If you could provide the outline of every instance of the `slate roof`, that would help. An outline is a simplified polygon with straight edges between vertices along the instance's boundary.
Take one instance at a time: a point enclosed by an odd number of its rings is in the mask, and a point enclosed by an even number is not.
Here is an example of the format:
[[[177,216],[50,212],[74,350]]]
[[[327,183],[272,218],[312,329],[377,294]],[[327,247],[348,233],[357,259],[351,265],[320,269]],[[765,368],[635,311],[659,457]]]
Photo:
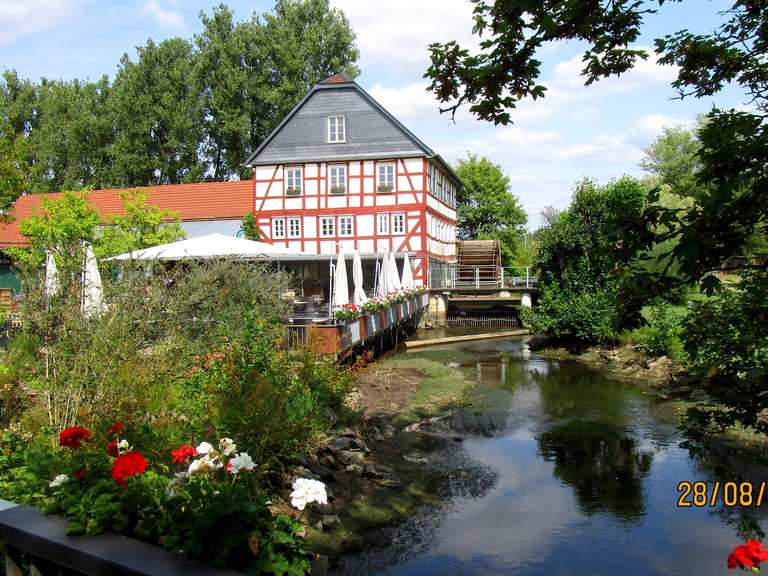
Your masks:
[[[423,156],[435,159],[456,181],[457,185],[462,185],[451,167],[433,150],[410,131],[346,73],[338,73],[316,84],[248,158],[246,166],[308,162],[363,159],[378,159],[394,157]],[[346,127],[346,141],[342,143],[327,143],[326,138],[326,118],[333,115],[344,115]]]
[[[146,191],[148,203],[164,209],[170,209],[179,213],[182,221],[220,220],[238,220],[253,210],[253,182],[249,180],[239,181],[150,186],[139,189]],[[14,221],[0,224],[0,248],[28,245],[28,239],[19,233],[19,222],[36,212],[43,198],[58,198],[60,193],[24,195],[18,198],[10,214]],[[105,189],[88,192],[88,201],[105,221],[108,217],[124,212],[120,194],[128,189]]]

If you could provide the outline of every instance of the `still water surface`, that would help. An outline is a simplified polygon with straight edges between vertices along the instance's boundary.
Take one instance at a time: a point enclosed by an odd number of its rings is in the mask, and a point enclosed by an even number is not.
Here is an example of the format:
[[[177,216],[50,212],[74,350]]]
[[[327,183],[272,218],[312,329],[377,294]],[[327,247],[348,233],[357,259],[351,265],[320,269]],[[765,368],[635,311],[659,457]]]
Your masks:
[[[421,351],[417,355],[460,367],[484,386],[489,400],[482,408],[458,414],[453,424],[467,432],[458,449],[477,471],[476,489],[454,489],[446,510],[427,512],[388,535],[387,543],[345,560],[340,573],[390,574],[400,576],[460,574],[469,576],[492,575],[718,575],[727,574],[725,563],[728,552],[744,535],[759,536],[768,525],[763,510],[724,507],[720,500],[715,508],[677,508],[679,481],[766,481],[768,470],[729,450],[689,446],[676,427],[669,406],[634,386],[609,379],[605,373],[576,363],[542,359],[529,351],[522,340],[505,339],[444,346]]]

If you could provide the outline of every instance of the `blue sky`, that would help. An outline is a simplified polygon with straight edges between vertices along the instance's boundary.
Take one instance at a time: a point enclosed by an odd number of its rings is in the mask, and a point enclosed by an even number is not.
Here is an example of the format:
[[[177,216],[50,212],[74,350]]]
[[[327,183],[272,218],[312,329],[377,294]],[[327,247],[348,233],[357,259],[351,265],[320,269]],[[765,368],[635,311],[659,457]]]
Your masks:
[[[672,68],[659,66],[652,58],[624,76],[584,88],[579,76],[581,48],[577,43],[554,43],[543,50],[543,81],[549,89],[546,99],[523,104],[513,116],[514,126],[498,127],[478,121],[461,111],[454,121],[438,112],[436,103],[426,91],[422,76],[429,62],[426,47],[430,42],[456,39],[472,47],[478,40],[471,35],[471,3],[462,0],[333,0],[330,4],[344,10],[358,35],[362,73],[358,81],[416,134],[451,162],[471,152],[485,155],[503,167],[529,215],[529,227],[538,227],[540,210],[549,205],[561,208],[568,204],[574,182],[585,175],[604,182],[624,174],[643,175],[638,165],[643,150],[664,126],[685,125],[714,105],[722,107],[740,106],[744,99],[736,89],[729,89],[714,99],[676,101],[669,82],[676,76]],[[104,74],[113,75],[121,54],[135,55],[135,45],[174,36],[190,37],[200,30],[199,11],[209,12],[217,2],[197,0],[0,0],[0,68],[13,68],[27,78],[97,78]],[[639,45],[650,47],[655,37],[686,27],[697,32],[709,31],[722,19],[716,13],[729,7],[727,0],[688,0],[682,3],[667,3],[658,15],[649,16]],[[240,20],[270,9],[273,2],[233,0],[227,2]]]

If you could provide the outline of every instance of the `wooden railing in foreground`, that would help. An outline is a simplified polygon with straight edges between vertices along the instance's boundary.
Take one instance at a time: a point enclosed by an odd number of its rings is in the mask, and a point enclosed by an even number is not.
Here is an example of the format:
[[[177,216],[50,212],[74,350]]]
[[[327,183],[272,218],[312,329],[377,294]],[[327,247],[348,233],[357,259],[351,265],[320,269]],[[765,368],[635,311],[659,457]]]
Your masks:
[[[141,576],[169,575],[198,576],[238,576],[240,572],[216,568],[137,540],[113,534],[105,534],[97,536],[67,536],[65,532],[67,521],[58,517],[45,515],[38,509],[0,500],[0,541],[5,559],[5,576],[21,576],[26,573],[32,576],[118,576],[122,575]],[[327,558],[321,557],[312,562],[312,576],[325,576],[327,569]]]

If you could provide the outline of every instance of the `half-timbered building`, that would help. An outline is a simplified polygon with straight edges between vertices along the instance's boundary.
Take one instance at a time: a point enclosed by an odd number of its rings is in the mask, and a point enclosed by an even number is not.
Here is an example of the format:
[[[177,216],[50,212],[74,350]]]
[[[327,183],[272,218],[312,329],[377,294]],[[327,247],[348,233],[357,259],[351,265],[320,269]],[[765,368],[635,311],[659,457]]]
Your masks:
[[[413,264],[416,283],[426,284],[430,270],[455,260],[456,222],[456,197],[460,182],[449,165],[386,110],[351,78],[342,72],[315,85],[249,158],[246,164],[253,168],[254,212],[264,239],[306,253],[318,255],[334,254],[341,250],[349,254],[356,246],[364,256],[372,256],[386,249],[401,254],[407,251]]]

